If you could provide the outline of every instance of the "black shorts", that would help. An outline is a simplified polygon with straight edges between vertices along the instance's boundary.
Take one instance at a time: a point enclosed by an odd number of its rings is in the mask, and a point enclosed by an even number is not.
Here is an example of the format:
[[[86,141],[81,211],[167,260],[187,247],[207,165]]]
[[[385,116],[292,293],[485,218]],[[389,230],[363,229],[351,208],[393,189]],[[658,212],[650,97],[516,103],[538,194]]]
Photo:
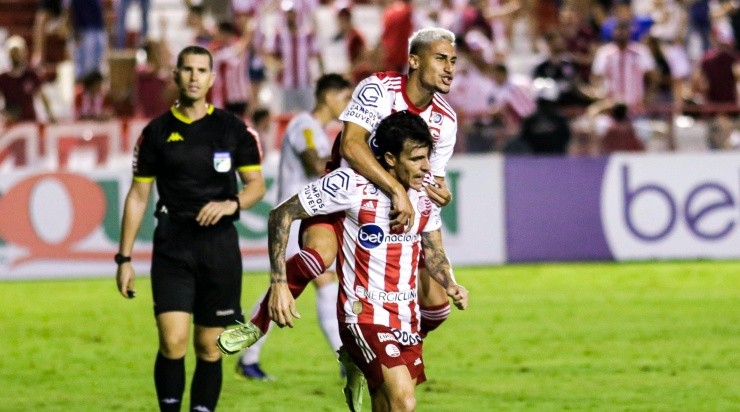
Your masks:
[[[209,227],[201,227],[195,222],[178,222],[171,220],[166,215],[158,217],[158,224],[155,230],[151,274],[152,291],[155,315],[172,311],[192,312],[194,324],[209,327],[223,327],[244,321],[244,317],[240,304],[242,281],[242,263],[236,228],[231,222],[225,222]]]

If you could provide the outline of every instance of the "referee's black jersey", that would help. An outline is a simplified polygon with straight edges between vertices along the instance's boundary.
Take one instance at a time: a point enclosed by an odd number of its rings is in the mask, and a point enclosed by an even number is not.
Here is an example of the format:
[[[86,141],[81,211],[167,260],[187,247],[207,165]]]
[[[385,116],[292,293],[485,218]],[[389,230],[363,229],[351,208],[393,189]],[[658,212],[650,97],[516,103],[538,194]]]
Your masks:
[[[178,220],[193,220],[205,203],[233,198],[237,192],[237,171],[261,170],[261,155],[257,140],[242,121],[232,114],[209,105],[206,116],[196,121],[191,120],[174,107],[168,112],[151,121],[145,128],[134,149],[133,172],[135,181],[156,181],[159,196],[158,211],[164,206],[171,218]]]

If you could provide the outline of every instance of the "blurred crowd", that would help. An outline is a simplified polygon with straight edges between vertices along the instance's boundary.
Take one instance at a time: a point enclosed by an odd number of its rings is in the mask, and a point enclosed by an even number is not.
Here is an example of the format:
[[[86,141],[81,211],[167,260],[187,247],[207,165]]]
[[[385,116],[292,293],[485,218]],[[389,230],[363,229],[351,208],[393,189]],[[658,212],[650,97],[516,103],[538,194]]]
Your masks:
[[[268,140],[276,132],[275,121],[313,107],[313,81],[324,72],[341,72],[355,83],[374,71],[407,70],[407,39],[415,29],[432,26],[446,27],[457,35],[458,55],[457,71],[448,100],[457,112],[460,126],[456,151],[596,155],[617,151],[680,150],[676,136],[702,129],[707,149],[740,149],[738,114],[740,2],[736,0],[647,0],[643,1],[575,0],[370,0],[364,1],[268,0],[12,0],[34,6],[32,31],[18,34],[6,27],[5,59],[0,61],[0,93],[3,103],[2,118],[6,124],[19,121],[55,122],[133,117],[152,118],[167,110],[177,94],[171,79],[175,52],[168,33],[187,33],[186,43],[196,43],[212,51],[217,79],[208,100],[244,118]],[[60,83],[60,63],[72,62],[69,108],[51,103],[45,85]],[[183,13],[160,13],[154,22],[150,11],[158,2],[176,3],[168,6]],[[126,21],[134,4],[139,12],[136,28]]]

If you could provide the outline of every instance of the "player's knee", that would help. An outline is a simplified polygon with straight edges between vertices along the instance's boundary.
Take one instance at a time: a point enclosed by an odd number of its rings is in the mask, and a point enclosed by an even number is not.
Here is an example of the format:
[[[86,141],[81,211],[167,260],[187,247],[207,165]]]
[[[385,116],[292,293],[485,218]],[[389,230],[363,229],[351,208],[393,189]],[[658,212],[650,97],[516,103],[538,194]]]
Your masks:
[[[325,227],[319,226],[320,227],[307,229],[303,239],[303,247],[315,250],[321,257],[325,267],[329,267],[333,262],[337,253],[338,247],[335,233],[334,232]]]
[[[416,402],[415,395],[413,391],[400,391],[393,394],[390,400],[391,411],[415,411]]]
[[[169,359],[180,359],[186,355],[188,341],[186,336],[184,339],[177,338],[173,338],[161,337],[160,342],[159,349],[163,356]]]

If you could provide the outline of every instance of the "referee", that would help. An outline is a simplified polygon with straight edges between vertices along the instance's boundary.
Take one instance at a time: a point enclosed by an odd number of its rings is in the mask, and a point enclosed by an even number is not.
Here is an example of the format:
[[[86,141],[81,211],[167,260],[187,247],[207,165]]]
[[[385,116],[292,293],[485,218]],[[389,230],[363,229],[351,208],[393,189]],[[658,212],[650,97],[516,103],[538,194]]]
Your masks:
[[[155,178],[159,197],[156,207],[157,226],[154,234],[151,281],[159,343],[154,369],[154,378],[160,411],[180,411],[185,385],[185,357],[190,334],[191,314],[194,325],[194,345],[197,361],[191,384],[190,410],[214,411],[219,397],[222,380],[221,354],[216,345],[217,337],[225,326],[244,320],[241,307],[242,265],[237,233],[233,223],[239,216],[239,210],[249,208],[264,196],[265,186],[260,164],[261,158],[257,140],[240,119],[207,103],[206,95],[214,80],[212,55],[201,46],[188,46],[179,53],[174,78],[179,90],[179,99],[170,111],[151,121],[144,130],[134,150],[133,180],[124,205],[119,252],[116,257],[118,290],[126,299],[134,296],[134,273],[131,263],[131,252],[144,215]],[[236,173],[245,185],[237,192]]]

